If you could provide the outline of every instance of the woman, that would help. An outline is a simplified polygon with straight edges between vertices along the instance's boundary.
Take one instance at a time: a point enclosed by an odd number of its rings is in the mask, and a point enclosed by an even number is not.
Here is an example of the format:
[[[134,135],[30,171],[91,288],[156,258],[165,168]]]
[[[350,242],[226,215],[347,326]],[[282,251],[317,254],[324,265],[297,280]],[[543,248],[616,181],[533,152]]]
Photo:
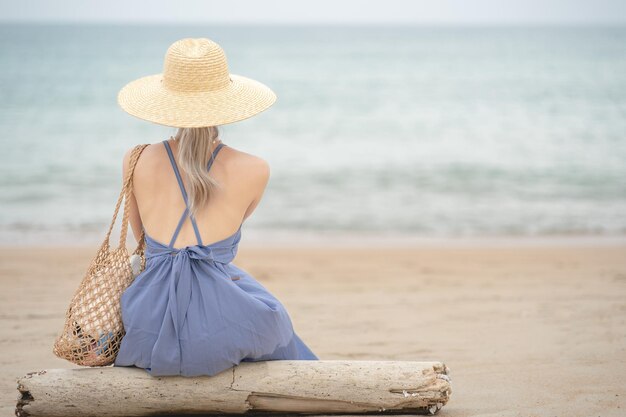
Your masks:
[[[256,81],[229,73],[224,52],[215,42],[205,38],[187,39],[174,42],[166,53],[163,73],[140,78],[126,85],[118,94],[118,102],[125,111],[144,120],[179,128],[175,137],[145,148],[134,170],[130,223],[137,241],[143,230],[146,241],[146,267],[121,296],[121,307],[125,333],[114,366],[139,366],[153,375],[214,375],[245,361],[274,360],[318,360],[316,356],[295,333],[288,313],[283,305],[247,272],[231,263],[237,252],[243,223],[259,203],[269,178],[268,163],[261,158],[236,150],[220,141],[217,126],[247,118],[269,108],[277,97],[268,87]],[[130,151],[124,158],[124,177],[128,169]]]

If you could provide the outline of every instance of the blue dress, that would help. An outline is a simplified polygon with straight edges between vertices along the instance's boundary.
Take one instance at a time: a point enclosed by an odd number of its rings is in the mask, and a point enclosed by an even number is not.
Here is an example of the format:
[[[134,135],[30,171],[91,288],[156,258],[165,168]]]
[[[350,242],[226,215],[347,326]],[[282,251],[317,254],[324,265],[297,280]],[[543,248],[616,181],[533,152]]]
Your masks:
[[[212,376],[245,361],[280,360],[319,360],[296,334],[286,308],[264,287],[247,272],[231,263],[236,254],[241,236],[241,225],[233,235],[208,245],[203,244],[195,219],[189,214],[188,197],[168,141],[163,141],[187,207],[183,213],[169,244],[162,243],[145,234],[146,244],[145,252],[146,266],[121,296],[121,310],[125,333],[113,366],[134,366],[143,368],[153,376],[174,375],[192,376],[205,375]],[[172,247],[187,216],[191,219],[198,244],[179,248]],[[214,151],[208,165],[209,170],[217,154],[224,144],[220,143]]]

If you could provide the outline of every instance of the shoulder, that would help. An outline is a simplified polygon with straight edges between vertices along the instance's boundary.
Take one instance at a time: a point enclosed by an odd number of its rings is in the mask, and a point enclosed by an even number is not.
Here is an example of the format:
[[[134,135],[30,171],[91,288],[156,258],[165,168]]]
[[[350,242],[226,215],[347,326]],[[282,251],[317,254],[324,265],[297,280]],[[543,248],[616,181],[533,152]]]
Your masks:
[[[270,166],[268,161],[261,157],[245,152],[236,149],[230,146],[226,146],[221,151],[227,151],[229,155],[228,159],[231,166],[234,169],[240,174],[250,179],[257,179],[261,181],[267,181],[270,175]]]
[[[143,150],[137,163],[136,168],[137,170],[141,166],[149,165],[154,162],[157,158],[157,156],[161,151],[160,147],[156,144],[148,144]],[[125,173],[129,168],[131,155],[133,151],[138,145],[135,145],[125,151],[123,158],[123,169]]]
[[[218,158],[216,162],[225,163],[226,169],[237,173],[237,176],[242,177],[250,181],[259,182],[263,183],[268,181],[270,174],[270,166],[268,161],[263,158],[237,149],[228,145],[220,149],[220,153],[227,153],[222,158]],[[148,169],[159,164],[163,158],[165,149],[160,142],[153,144],[149,144],[142,152],[136,166],[136,171],[141,171],[143,166]],[[125,151],[123,162],[124,172],[127,172],[130,162],[130,158],[135,145]]]

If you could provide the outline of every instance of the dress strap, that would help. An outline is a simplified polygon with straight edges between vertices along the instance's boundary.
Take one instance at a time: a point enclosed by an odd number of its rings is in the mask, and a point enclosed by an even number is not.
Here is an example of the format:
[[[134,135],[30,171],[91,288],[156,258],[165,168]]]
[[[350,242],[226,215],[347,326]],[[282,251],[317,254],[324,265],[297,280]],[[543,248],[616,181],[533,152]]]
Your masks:
[[[207,171],[209,171],[214,161],[217,156],[218,152],[222,149],[223,146],[228,146],[223,143],[221,141],[212,153],[211,157],[209,160],[207,167]]]
[[[195,220],[194,216],[189,213],[189,209],[188,198],[184,185],[168,140],[164,140],[163,142],[167,151],[170,161],[174,171],[183,197],[186,207],[180,219],[176,229],[174,233],[170,242],[169,247],[172,248],[177,238],[181,228],[183,224],[188,216],[191,220],[198,243],[198,245],[203,245],[202,241],[197,224]]]

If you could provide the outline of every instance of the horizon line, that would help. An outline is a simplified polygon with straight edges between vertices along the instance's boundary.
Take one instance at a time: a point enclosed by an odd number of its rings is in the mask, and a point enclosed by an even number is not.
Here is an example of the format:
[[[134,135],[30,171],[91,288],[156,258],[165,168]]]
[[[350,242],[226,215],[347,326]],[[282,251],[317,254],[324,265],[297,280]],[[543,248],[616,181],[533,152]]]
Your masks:
[[[83,20],[31,19],[0,19],[0,25],[24,25],[28,24],[47,25],[113,25],[136,26],[175,26],[188,25],[195,26],[211,24],[221,26],[282,26],[286,27],[297,26],[351,26],[358,27],[362,26],[373,27],[379,26],[428,27],[532,27],[558,26],[563,27],[626,27],[626,21],[621,22],[615,21],[515,21],[506,22],[486,20],[482,21],[360,21],[261,21],[231,21],[221,20],[217,21],[199,20],[164,21],[160,20]]]

